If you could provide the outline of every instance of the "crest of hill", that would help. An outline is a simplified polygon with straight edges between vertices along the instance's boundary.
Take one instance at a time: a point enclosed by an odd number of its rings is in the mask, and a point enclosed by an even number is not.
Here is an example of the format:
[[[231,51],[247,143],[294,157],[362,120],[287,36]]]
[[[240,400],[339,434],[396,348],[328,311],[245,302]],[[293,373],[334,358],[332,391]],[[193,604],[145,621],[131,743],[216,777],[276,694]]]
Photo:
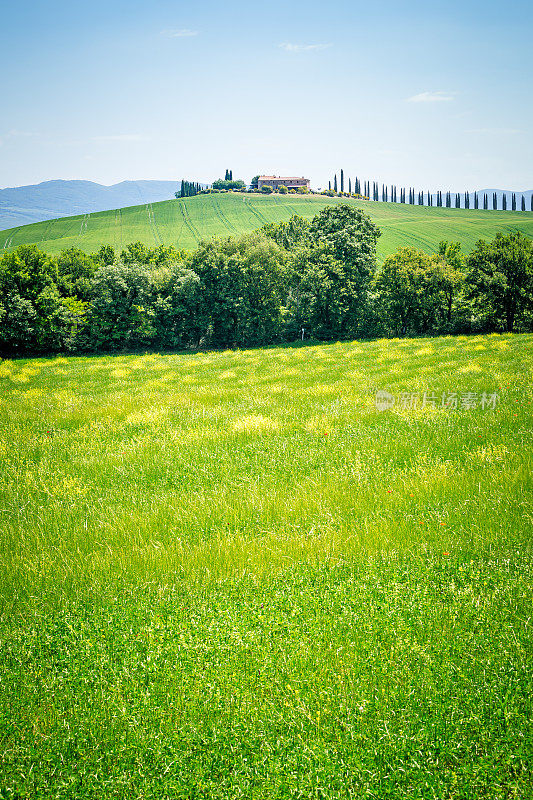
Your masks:
[[[238,236],[272,223],[287,221],[294,214],[310,219],[325,206],[348,203],[364,210],[381,229],[377,253],[379,262],[400,247],[411,246],[429,253],[437,252],[440,240],[459,241],[465,253],[469,253],[479,239],[491,240],[498,232],[507,233],[518,230],[533,238],[533,212],[469,210],[377,202],[315,195],[275,195],[231,193],[209,194],[129,207],[76,216],[71,216],[5,230],[0,237],[0,252],[7,252],[22,244],[36,244],[45,251],[53,254],[72,246],[94,253],[102,244],[111,244],[118,253],[130,242],[140,241],[151,247],[161,244],[172,245],[185,250],[194,249],[200,240],[214,236]]]

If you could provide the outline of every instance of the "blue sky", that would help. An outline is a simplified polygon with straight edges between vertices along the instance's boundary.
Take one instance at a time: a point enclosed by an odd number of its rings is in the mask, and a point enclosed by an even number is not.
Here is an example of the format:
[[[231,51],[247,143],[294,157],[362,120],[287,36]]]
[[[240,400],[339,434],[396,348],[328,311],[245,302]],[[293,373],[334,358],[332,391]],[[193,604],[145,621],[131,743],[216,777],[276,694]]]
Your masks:
[[[246,181],[259,172],[310,176],[314,187],[324,186],[332,173],[343,167],[347,175],[428,189],[508,188],[518,190],[533,188],[533,112],[531,50],[533,3],[419,0],[363,2],[359,0],[282,0],[256,1],[172,0],[120,0],[9,2],[4,3],[0,36],[0,57],[3,80],[0,126],[0,186],[7,187],[56,178],[84,178],[108,184],[127,179],[191,179],[211,182],[227,168]]]

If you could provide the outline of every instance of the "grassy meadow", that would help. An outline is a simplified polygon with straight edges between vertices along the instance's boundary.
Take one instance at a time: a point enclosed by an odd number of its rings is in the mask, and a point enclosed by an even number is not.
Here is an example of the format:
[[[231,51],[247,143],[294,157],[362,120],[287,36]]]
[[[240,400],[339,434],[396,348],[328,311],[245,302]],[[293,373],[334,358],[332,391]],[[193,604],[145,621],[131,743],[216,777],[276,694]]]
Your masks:
[[[479,239],[491,239],[500,231],[506,233],[517,230],[533,237],[533,213],[453,209],[331,198],[325,196],[234,194],[225,194],[200,195],[182,200],[174,200],[46,221],[0,232],[0,253],[22,244],[36,243],[46,252],[57,254],[62,249],[75,246],[87,252],[94,252],[103,244],[111,244],[118,252],[130,242],[139,240],[152,247],[161,244],[174,245],[181,249],[193,249],[201,238],[242,235],[268,223],[286,221],[295,213],[309,219],[328,204],[349,203],[366,210],[383,232],[378,243],[378,257],[380,261],[402,246],[413,246],[429,253],[435,252],[440,240],[460,241],[468,253]]]
[[[0,362],[0,540],[0,798],[168,798],[189,799],[376,798],[500,799],[533,797],[532,524],[533,334],[340,343],[223,352],[38,359]],[[496,408],[450,409],[428,406],[377,411],[373,396],[379,388],[398,393],[499,393]]]

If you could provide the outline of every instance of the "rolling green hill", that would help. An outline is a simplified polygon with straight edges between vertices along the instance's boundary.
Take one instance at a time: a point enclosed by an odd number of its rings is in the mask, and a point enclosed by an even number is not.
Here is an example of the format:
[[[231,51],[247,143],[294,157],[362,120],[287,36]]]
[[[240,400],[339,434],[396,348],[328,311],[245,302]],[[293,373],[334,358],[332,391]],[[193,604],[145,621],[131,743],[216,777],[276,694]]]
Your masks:
[[[214,235],[226,236],[243,234],[268,223],[286,220],[294,214],[310,218],[326,205],[347,202],[365,209],[382,230],[377,252],[380,260],[401,246],[412,245],[429,252],[434,252],[441,239],[460,241],[467,253],[479,238],[491,239],[498,231],[520,230],[533,237],[533,212],[503,212],[411,206],[406,204],[381,203],[315,196],[272,196],[232,194],[213,194],[168,201],[46,221],[3,231],[0,235],[0,252],[28,243],[36,243],[47,252],[56,253],[64,248],[76,246],[88,252],[95,251],[101,244],[110,244],[119,250],[129,242],[140,240],[148,245],[171,244],[184,249],[192,249],[200,239]]]

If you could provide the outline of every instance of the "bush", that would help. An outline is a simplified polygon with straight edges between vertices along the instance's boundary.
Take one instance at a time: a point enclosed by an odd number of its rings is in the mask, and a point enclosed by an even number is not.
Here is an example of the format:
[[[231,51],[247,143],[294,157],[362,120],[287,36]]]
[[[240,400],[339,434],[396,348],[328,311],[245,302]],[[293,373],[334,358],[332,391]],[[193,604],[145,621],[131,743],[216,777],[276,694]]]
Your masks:
[[[212,187],[214,189],[230,190],[234,190],[240,191],[245,189],[245,183],[241,180],[225,180],[219,179],[213,182]]]
[[[297,192],[298,193],[302,194],[306,194],[309,193],[309,189],[305,186],[300,186],[302,187],[298,187]]]
[[[263,185],[261,188],[262,193],[266,194],[270,194],[273,193],[273,189],[272,187],[267,185]]]
[[[281,184],[278,188],[278,192],[281,194],[286,194],[288,193],[288,189],[286,186],[282,185]]]

